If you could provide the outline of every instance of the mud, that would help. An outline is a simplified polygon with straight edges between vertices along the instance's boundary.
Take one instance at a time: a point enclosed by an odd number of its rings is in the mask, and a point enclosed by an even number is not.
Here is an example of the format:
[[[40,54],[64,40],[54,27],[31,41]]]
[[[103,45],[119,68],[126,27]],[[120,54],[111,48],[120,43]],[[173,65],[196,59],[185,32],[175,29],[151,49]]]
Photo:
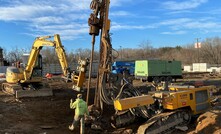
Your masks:
[[[65,89],[59,90],[54,90],[54,96],[52,97],[27,98],[23,99],[15,100],[15,98],[0,91],[0,133],[17,134],[28,134],[32,133],[43,134],[68,134],[79,133],[79,127],[73,132],[69,131],[68,127],[71,123],[74,115],[74,111],[69,108],[69,103],[71,98],[75,99],[78,92],[74,91],[69,88]],[[177,130],[173,133],[220,133],[221,116],[220,112],[216,115],[215,111],[207,111],[209,112],[202,115],[197,120],[197,116],[188,127],[189,128],[187,132],[181,132]],[[104,134],[102,133],[110,134],[135,133],[140,124],[145,121],[141,120],[137,120],[137,122],[129,126],[122,128],[115,129],[110,126],[110,116],[114,111],[112,106],[106,106],[103,113],[103,117],[101,121],[102,130],[98,131],[92,130],[90,125],[86,125],[86,134]],[[90,92],[89,105],[93,103],[94,95],[95,80],[93,80]],[[206,81],[206,85],[216,85],[218,89],[221,87],[221,83],[219,79],[215,81]],[[145,90],[147,84],[137,81],[133,84],[141,89]],[[221,102],[217,102],[216,106],[221,106]],[[85,100],[86,98],[86,93],[82,93]],[[215,96],[220,96],[219,93]]]

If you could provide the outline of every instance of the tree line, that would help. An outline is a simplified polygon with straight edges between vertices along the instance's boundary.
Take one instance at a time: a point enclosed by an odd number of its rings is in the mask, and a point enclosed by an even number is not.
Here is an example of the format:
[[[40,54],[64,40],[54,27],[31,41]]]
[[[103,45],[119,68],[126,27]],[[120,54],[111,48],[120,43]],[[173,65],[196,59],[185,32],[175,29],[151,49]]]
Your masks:
[[[218,64],[216,65],[221,64],[221,38],[219,37],[214,37],[212,38],[207,38],[201,42],[201,48],[196,48],[195,49],[194,44],[187,44],[182,46],[170,47],[166,47],[154,48],[150,41],[144,41],[139,44],[137,48],[121,48],[115,50],[117,51],[113,51],[113,55],[115,58],[115,60],[137,60],[148,59],[171,60],[177,60],[181,61],[183,65],[189,65],[193,63],[199,63],[197,62],[203,63]],[[22,63],[22,55],[25,53],[29,53],[31,49],[23,49],[16,47],[9,51],[3,48],[3,53],[4,59],[10,63],[13,63],[17,61],[21,61]],[[86,49],[78,48],[80,49],[73,50],[67,53],[67,59],[69,63],[76,62],[77,62],[79,58],[83,59],[86,58],[90,58],[91,49]],[[46,47],[40,51],[43,57],[43,62],[46,64],[50,64],[59,63],[58,59],[55,52],[54,48]],[[94,60],[99,60],[99,51],[95,51],[94,56]]]

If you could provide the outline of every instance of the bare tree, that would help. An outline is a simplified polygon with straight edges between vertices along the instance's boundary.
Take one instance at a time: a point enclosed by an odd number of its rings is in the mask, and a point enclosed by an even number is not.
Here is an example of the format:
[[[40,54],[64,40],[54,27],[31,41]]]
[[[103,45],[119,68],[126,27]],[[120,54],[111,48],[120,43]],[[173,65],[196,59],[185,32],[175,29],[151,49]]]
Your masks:
[[[147,40],[140,43],[137,48],[126,48],[116,49],[119,51],[115,52],[114,50],[113,54],[117,59],[115,60],[129,60],[156,59],[171,60],[176,59],[174,60],[179,60],[184,64],[191,64],[195,62],[198,62],[198,56],[200,56],[200,62],[203,62],[213,64],[221,64],[221,38],[217,37],[213,37],[215,38],[207,38],[206,40],[202,41],[202,48],[198,49],[195,49],[193,44],[187,44],[182,46],[170,47],[153,48],[151,45],[150,41]],[[31,49],[24,49],[16,47],[9,51],[7,51],[4,47],[3,50],[3,54],[6,60],[10,62],[15,62],[21,60],[21,57],[23,53],[29,53]],[[72,50],[68,53],[66,52],[67,56],[67,60],[69,64],[74,63],[72,62],[77,62],[79,58],[83,59],[85,58],[89,58],[91,55],[91,51],[90,49],[86,49],[78,48],[80,49]],[[41,51],[41,53],[43,57],[43,62],[47,63],[48,64],[55,63],[59,63],[59,61],[55,52],[54,48],[44,47]],[[94,60],[99,60],[99,55],[100,55],[98,50],[95,50],[94,55]]]
[[[145,59],[152,58],[152,54],[153,48],[151,45],[151,42],[148,40],[144,41],[143,41],[138,45],[140,49],[139,48],[139,53],[138,53],[140,58],[143,59]]]
[[[6,54],[6,57],[8,58],[6,58],[9,62],[14,63],[12,62],[22,61],[22,56],[24,52],[24,49],[16,47],[14,48]]]
[[[161,53],[160,58],[160,59],[167,60],[181,60],[182,59],[181,55],[182,51],[182,47],[181,46],[177,46],[175,47],[164,47],[159,49],[160,51],[160,55]]]
[[[197,62],[197,58],[196,49],[195,49],[193,44],[186,44],[188,45],[184,46],[181,52],[180,59],[181,57],[180,62],[181,60],[183,64],[192,64],[193,62]]]
[[[53,64],[58,63],[59,63],[59,61],[56,53],[54,48],[44,47],[41,51],[42,56],[43,58],[43,62],[47,64],[50,64],[55,63]]]
[[[221,61],[221,39],[218,37],[214,37],[216,38],[208,38],[203,42],[202,43],[202,47],[200,52],[200,56],[202,57],[203,62],[214,64],[219,64],[221,63],[220,59]]]

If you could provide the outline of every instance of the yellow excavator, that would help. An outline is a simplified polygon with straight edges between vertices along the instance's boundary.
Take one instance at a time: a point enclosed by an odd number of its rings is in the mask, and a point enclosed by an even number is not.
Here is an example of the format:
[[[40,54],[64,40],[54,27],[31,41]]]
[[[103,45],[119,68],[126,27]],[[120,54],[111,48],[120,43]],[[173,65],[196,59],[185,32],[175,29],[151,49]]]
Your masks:
[[[27,65],[23,67],[19,65],[10,67],[7,68],[6,75],[6,83],[2,83],[2,90],[8,93],[13,94],[18,98],[25,97],[47,96],[52,96],[52,89],[44,88],[44,87],[47,83],[43,80],[42,73],[42,57],[40,54],[41,49],[45,46],[54,47],[60,63],[63,73],[65,80],[73,82],[73,89],[78,90],[78,92],[82,88],[85,77],[86,69],[88,64],[88,60],[79,60],[79,65],[78,70],[71,72],[66,58],[66,54],[61,42],[60,37],[57,33],[53,36],[51,36],[37,37],[34,42],[27,62]],[[49,39],[53,37],[54,37],[54,41]],[[40,90],[36,90],[40,88],[43,88]]]
[[[190,86],[186,87],[169,87],[167,83],[164,88],[157,88],[153,91],[148,91],[150,92],[143,94],[140,89],[134,87],[125,77],[120,74],[111,74],[111,65],[114,58],[112,54],[113,49],[112,48],[111,40],[109,32],[110,32],[110,21],[108,17],[109,12],[110,0],[92,0],[90,6],[93,12],[90,15],[88,22],[90,27],[89,34],[92,35],[92,53],[95,41],[95,36],[98,36],[101,30],[100,39],[100,50],[99,69],[97,78],[97,82],[94,99],[93,109],[99,110],[101,114],[96,119],[100,119],[102,115],[105,106],[109,105],[113,105],[115,112],[110,118],[112,119],[111,125],[114,127],[120,127],[129,124],[133,123],[138,118],[143,118],[147,121],[137,129],[137,134],[149,134],[163,133],[167,133],[177,127],[188,124],[191,120],[191,116],[199,114],[206,111],[210,108],[210,97],[209,93],[211,89],[216,88],[213,86],[207,86],[190,88]],[[93,59],[93,54],[91,55],[92,59]],[[89,94],[88,90],[87,99]],[[104,102],[107,105],[103,105]]]

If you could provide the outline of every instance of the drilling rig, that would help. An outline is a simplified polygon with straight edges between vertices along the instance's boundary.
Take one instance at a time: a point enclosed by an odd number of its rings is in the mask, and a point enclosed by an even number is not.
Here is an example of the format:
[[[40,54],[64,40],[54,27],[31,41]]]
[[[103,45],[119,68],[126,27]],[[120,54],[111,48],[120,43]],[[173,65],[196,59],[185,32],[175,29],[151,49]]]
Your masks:
[[[90,35],[92,35],[92,54],[93,52],[93,48],[95,43],[95,37],[99,35],[100,31],[101,32],[100,37],[100,51],[99,49],[100,55],[99,64],[99,68],[97,76],[97,82],[94,100],[94,106],[101,110],[103,109],[103,102],[107,103],[108,104],[113,104],[112,100],[111,100],[107,97],[106,84],[107,81],[110,77],[111,67],[113,59],[112,54],[112,47],[110,35],[110,21],[108,17],[109,11],[109,7],[110,1],[108,0],[103,0],[101,1],[97,0],[93,0],[90,5],[90,7],[93,11],[93,13],[91,13],[89,18],[88,21],[90,27],[89,32]],[[92,55],[91,59],[93,59],[93,54]]]
[[[147,120],[144,124],[139,127],[138,132],[139,134],[154,133],[159,133],[166,132],[174,128],[179,125],[188,124],[191,119],[191,116],[202,113],[210,108],[210,102],[209,90],[215,87],[207,86],[209,87],[187,88],[171,88],[167,85],[163,90],[148,92],[148,94],[143,95],[140,90],[136,88],[125,78],[120,74],[111,74],[111,66],[114,59],[113,53],[114,49],[112,47],[110,33],[110,21],[108,17],[109,12],[110,0],[92,0],[90,7],[93,11],[90,15],[88,21],[89,27],[90,25],[89,33],[92,37],[92,48],[91,59],[90,63],[93,64],[93,55],[95,40],[96,36],[100,35],[100,49],[99,51],[100,55],[96,86],[94,100],[94,105],[97,109],[101,111],[101,115],[104,108],[104,102],[108,105],[113,105],[114,109],[116,110],[115,114],[111,117],[112,123],[111,121],[112,126],[116,127],[120,127],[133,122],[137,117],[141,117]],[[90,89],[90,73],[89,78],[88,90]],[[87,98],[87,103],[88,101],[89,91],[88,91]],[[90,64],[90,71],[92,66]]]

